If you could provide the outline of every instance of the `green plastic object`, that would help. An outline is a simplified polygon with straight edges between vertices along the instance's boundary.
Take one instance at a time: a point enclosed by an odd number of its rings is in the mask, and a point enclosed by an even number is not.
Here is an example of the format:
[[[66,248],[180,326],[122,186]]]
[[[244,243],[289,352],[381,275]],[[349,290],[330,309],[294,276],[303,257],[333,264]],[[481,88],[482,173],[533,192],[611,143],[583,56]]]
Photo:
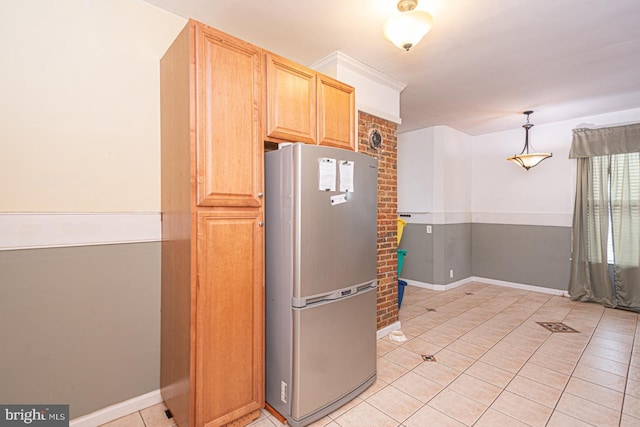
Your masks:
[[[398,276],[400,276],[402,269],[404,261],[404,259],[407,253],[407,250],[398,249],[397,251],[398,257],[398,269],[397,267],[398,272]]]

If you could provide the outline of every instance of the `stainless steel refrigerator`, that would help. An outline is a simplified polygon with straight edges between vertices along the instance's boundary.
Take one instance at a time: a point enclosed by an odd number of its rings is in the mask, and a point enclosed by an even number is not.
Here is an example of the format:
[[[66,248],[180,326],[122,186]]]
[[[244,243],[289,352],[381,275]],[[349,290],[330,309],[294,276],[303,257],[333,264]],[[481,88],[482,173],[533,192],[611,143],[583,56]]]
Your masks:
[[[295,427],[304,426],[332,412],[358,395],[376,380],[377,173],[377,160],[363,154],[335,148],[295,143],[265,154],[266,286],[266,401]]]

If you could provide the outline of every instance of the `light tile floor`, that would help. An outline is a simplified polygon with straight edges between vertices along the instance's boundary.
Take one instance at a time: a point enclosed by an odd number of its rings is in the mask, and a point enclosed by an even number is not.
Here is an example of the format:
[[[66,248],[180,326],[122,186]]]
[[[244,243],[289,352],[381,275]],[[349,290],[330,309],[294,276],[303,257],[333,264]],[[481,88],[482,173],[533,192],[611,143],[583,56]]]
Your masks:
[[[344,427],[355,426],[372,427],[475,426],[482,427],[505,426],[640,426],[640,333],[638,314],[622,310],[610,309],[594,304],[573,302],[569,298],[479,283],[472,283],[447,291],[434,291],[407,286],[400,315],[402,330],[409,339],[403,343],[391,342],[386,336],[377,342],[378,381],[357,398],[333,413],[316,422],[311,426]],[[109,427],[170,427],[174,424],[164,416],[164,405],[157,405],[108,424]],[[535,322],[563,322],[580,333],[551,333]],[[283,425],[265,411],[250,427],[272,427]],[[421,354],[435,355],[436,362],[423,362]]]

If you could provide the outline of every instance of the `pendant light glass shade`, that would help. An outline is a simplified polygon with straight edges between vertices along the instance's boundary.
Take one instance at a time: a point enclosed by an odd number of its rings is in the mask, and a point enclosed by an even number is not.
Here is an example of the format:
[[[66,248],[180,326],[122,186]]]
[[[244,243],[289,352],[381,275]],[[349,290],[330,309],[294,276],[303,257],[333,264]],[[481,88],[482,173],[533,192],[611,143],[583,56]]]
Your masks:
[[[522,154],[511,156],[506,159],[509,160],[522,167],[527,170],[537,165],[542,161],[550,157],[552,157],[552,153],[532,153],[524,154],[520,153]]]
[[[529,131],[534,125],[529,122],[529,115],[533,113],[533,111],[525,111],[523,114],[527,115],[527,123],[522,126],[525,130],[525,144],[520,154],[511,156],[506,159],[513,162],[528,171],[530,168],[534,167],[547,158],[552,157],[552,153],[543,153],[529,152],[530,145],[529,142]],[[532,152],[533,150],[533,146],[531,146]]]
[[[398,2],[398,9],[402,12],[398,15],[394,15],[387,20],[383,27],[383,33],[386,38],[398,47],[407,50],[416,45],[429,31],[433,24],[433,19],[429,13],[415,9],[417,2],[416,0],[402,0]]]

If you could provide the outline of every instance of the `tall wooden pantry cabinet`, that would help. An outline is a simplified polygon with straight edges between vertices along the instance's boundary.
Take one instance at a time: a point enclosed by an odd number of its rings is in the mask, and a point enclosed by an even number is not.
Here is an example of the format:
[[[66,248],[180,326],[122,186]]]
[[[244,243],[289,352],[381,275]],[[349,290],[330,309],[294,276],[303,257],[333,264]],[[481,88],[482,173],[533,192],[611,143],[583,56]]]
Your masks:
[[[264,402],[264,243],[262,183],[263,142],[262,138],[263,52],[257,47],[194,21],[190,21],[161,59],[162,281],[161,326],[161,392],[167,406],[180,427],[201,426],[246,425],[258,416]]]

